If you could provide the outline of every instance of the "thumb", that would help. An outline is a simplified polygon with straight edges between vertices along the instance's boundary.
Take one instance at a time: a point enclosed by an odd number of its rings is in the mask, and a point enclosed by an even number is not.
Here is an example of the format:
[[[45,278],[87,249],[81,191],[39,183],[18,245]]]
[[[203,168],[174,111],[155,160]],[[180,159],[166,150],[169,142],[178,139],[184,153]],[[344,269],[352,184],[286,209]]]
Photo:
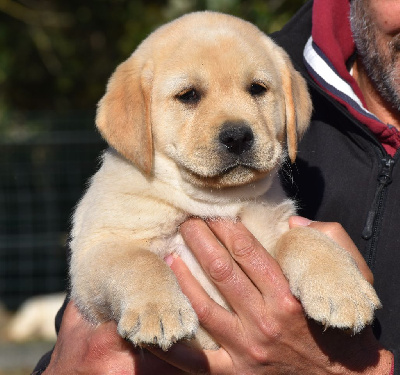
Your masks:
[[[289,219],[289,228],[292,229],[298,227],[302,227],[309,226],[313,221],[304,217],[300,216],[291,216]]]

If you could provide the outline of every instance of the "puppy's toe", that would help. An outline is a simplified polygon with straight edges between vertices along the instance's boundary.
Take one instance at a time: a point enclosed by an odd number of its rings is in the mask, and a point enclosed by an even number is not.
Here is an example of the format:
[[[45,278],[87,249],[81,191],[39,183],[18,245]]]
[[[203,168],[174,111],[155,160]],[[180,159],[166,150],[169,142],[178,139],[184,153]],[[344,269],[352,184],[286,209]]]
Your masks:
[[[190,304],[185,298],[184,303],[172,303],[172,301],[149,303],[139,309],[135,309],[129,308],[124,311],[118,324],[118,331],[122,337],[129,339],[135,346],[152,345],[156,345],[166,351],[171,345],[180,340],[192,338],[195,334],[198,328],[198,320],[196,315]]]
[[[367,325],[373,322],[375,310],[381,307],[380,302],[373,287],[367,282],[357,270],[351,270],[355,272],[342,272],[342,274],[337,276],[335,282],[330,281],[326,283],[307,280],[303,280],[299,296],[305,311],[307,315],[315,320],[320,322],[326,327],[335,327],[343,329],[349,329],[354,333],[358,333]]]

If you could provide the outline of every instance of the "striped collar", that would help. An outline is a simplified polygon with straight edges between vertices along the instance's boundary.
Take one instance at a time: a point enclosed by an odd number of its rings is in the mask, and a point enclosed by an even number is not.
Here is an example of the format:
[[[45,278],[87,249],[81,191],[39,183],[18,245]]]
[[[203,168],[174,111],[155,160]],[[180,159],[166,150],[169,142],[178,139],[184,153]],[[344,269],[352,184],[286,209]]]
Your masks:
[[[341,77],[335,68],[319,47],[314,43],[312,37],[310,37],[304,49],[304,59],[306,67],[309,73],[319,86],[323,88],[326,92],[332,96],[337,100],[353,111],[355,111],[360,115],[377,121],[381,121],[379,119],[365,108],[362,100],[358,97],[349,83]]]
[[[318,85],[329,95],[344,106],[353,116],[367,127],[379,141],[389,155],[393,156],[400,147],[400,133],[395,127],[385,124],[367,109],[363,95],[357,83],[346,67],[346,63],[354,53],[355,49],[351,33],[349,18],[349,0],[314,0],[313,11],[313,20],[312,35],[307,42],[303,52],[304,62],[309,74]]]

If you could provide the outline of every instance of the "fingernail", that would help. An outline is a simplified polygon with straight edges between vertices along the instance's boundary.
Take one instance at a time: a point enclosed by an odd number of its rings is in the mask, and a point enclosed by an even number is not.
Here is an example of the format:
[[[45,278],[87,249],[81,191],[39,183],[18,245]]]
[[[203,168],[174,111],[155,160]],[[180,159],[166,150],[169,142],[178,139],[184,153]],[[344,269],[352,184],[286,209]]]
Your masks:
[[[291,224],[295,226],[309,226],[312,222],[313,221],[304,217],[298,216],[292,216],[291,219]]]
[[[170,267],[176,258],[176,255],[174,254],[168,254],[164,259],[165,263]]]

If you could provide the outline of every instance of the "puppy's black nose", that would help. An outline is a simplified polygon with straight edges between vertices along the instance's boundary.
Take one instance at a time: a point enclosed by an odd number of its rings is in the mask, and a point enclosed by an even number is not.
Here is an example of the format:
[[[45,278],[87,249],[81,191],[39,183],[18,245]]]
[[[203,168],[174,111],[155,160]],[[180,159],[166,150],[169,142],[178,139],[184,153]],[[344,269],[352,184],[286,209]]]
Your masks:
[[[249,126],[242,123],[225,123],[220,133],[219,138],[220,143],[226,147],[229,152],[238,156],[251,149],[254,142],[254,135],[252,130]]]

